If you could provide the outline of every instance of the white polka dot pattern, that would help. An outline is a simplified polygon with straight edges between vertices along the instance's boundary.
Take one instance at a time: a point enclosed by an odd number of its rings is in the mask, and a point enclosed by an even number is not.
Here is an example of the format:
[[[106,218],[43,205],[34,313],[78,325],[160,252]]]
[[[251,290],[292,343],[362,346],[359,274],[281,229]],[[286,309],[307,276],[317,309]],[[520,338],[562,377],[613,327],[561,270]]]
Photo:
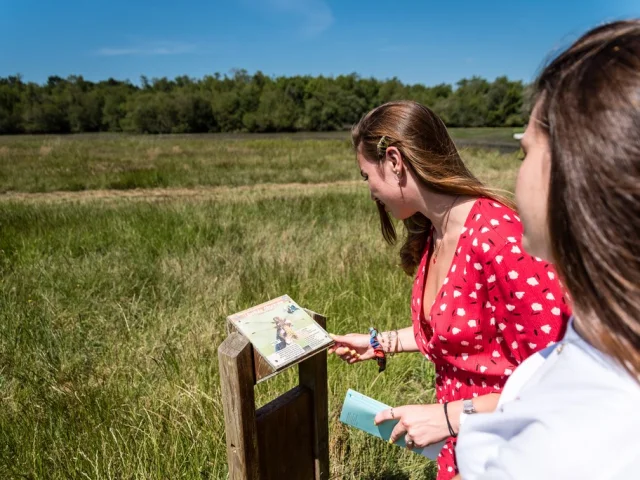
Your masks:
[[[434,362],[436,369],[436,394],[439,403],[475,397],[501,390],[508,377],[520,362],[533,353],[562,337],[570,312],[552,266],[527,254],[521,246],[522,226],[516,214],[505,206],[485,199],[478,199],[472,208],[460,236],[449,273],[426,317],[423,308],[424,287],[428,273],[430,238],[425,250],[413,288],[412,303],[412,318],[417,344],[425,356]],[[454,475],[447,475],[449,466],[456,473],[454,451],[455,439],[449,439],[438,458],[439,471],[438,480],[448,479]]]

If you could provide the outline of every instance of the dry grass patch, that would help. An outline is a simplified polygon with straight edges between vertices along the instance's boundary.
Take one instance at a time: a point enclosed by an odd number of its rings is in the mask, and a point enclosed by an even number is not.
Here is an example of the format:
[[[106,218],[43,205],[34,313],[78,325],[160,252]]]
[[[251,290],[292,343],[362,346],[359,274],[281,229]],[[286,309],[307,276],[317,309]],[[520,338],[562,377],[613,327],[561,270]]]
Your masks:
[[[46,157],[46,156],[50,155],[53,150],[53,146],[51,145],[41,145],[39,149],[39,155],[42,157]]]
[[[156,160],[161,154],[163,150],[159,147],[155,147],[147,149],[146,153],[147,159],[148,160],[152,162]]]

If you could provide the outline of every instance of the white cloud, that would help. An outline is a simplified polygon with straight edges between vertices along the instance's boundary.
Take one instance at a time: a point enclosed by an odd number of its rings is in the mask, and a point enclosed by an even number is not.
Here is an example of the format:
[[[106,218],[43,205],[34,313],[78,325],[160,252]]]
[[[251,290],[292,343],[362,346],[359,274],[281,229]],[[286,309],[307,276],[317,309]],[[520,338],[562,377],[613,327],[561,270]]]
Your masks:
[[[174,55],[193,52],[196,48],[196,45],[182,42],[164,41],[159,41],[121,47],[106,47],[98,50],[97,54],[101,56],[133,56]]]
[[[272,13],[287,14],[294,16],[300,20],[299,30],[305,36],[312,37],[318,35],[326,30],[333,24],[334,20],[333,14],[327,3],[323,0],[265,0],[265,5]]]

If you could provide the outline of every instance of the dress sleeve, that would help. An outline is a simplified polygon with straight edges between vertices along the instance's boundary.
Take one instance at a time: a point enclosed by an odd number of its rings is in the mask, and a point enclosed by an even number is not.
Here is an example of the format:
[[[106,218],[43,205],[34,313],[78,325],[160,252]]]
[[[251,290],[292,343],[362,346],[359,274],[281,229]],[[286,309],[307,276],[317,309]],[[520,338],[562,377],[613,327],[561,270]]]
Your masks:
[[[489,298],[487,306],[493,309],[496,326],[503,339],[502,346],[504,352],[512,357],[518,364],[534,353],[561,339],[564,334],[570,313],[565,297],[552,264],[533,257],[523,251],[518,241],[508,241],[485,267],[487,277]]]

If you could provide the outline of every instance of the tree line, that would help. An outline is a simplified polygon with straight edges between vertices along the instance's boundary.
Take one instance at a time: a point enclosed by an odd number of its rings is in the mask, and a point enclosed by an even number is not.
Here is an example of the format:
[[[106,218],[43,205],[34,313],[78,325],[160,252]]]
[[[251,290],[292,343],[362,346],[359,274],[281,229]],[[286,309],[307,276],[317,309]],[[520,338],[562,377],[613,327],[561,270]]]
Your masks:
[[[141,77],[140,85],[113,79],[96,82],[86,80],[81,76],[58,77],[51,75],[43,85],[24,81],[19,75],[0,78],[0,134],[39,133],[120,132],[143,133],[276,132],[341,130],[352,125],[368,110],[387,101],[403,99],[414,100],[429,106],[451,127],[478,127],[523,126],[528,118],[527,87],[520,81],[512,81],[502,75],[491,82],[476,76],[458,81],[455,86],[444,84],[429,87],[419,84],[405,84],[397,79],[381,80],[360,77],[356,74],[333,77],[317,76],[270,77],[258,72],[252,75],[242,69],[226,75],[217,74],[198,79],[182,76],[173,79]]]

